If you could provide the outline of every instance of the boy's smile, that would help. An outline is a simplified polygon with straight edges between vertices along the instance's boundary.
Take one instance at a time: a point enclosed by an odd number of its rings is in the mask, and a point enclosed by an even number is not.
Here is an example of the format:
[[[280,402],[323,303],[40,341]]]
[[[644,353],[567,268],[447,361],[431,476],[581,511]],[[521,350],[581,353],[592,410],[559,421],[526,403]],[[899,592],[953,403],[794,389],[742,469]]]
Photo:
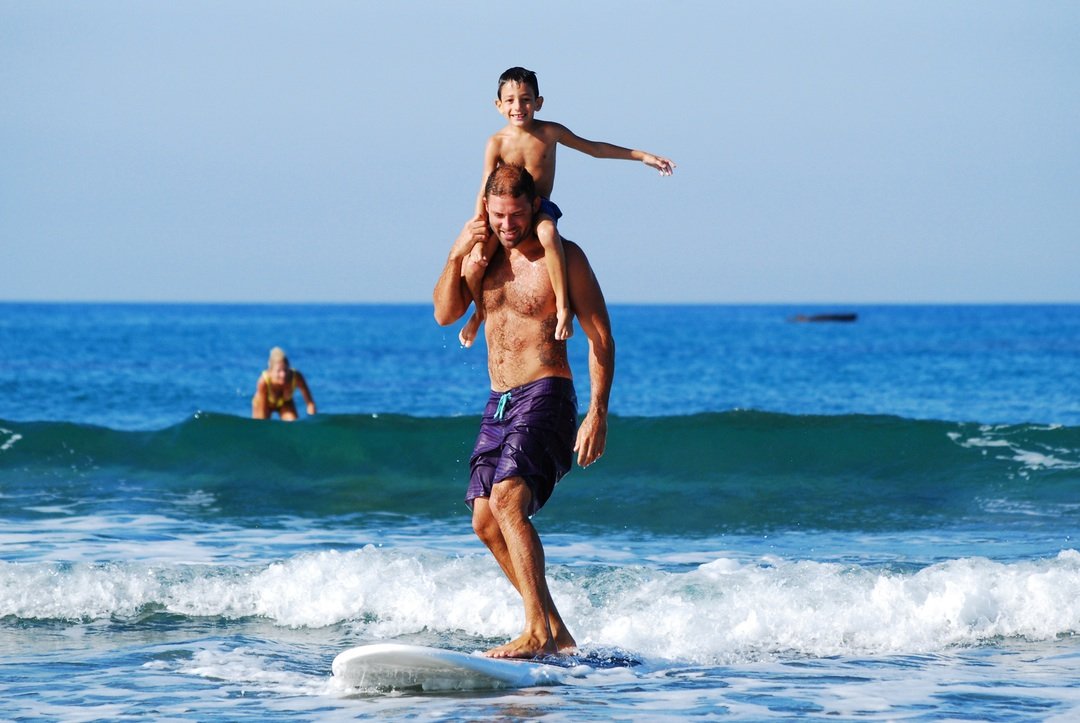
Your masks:
[[[528,126],[533,120],[534,113],[542,107],[543,97],[534,95],[530,85],[517,82],[506,82],[500,90],[500,97],[496,101],[497,110],[514,126]]]

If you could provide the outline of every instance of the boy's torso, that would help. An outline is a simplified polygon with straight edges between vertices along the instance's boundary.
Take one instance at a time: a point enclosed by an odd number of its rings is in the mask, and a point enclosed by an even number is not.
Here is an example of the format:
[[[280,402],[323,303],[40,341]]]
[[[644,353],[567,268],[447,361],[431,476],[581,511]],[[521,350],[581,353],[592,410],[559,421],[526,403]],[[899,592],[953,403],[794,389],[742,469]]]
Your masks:
[[[500,164],[520,165],[526,168],[533,177],[537,192],[541,197],[550,198],[552,194],[555,173],[558,126],[544,121],[534,121],[527,129],[508,126],[493,136],[498,145],[498,159]]]

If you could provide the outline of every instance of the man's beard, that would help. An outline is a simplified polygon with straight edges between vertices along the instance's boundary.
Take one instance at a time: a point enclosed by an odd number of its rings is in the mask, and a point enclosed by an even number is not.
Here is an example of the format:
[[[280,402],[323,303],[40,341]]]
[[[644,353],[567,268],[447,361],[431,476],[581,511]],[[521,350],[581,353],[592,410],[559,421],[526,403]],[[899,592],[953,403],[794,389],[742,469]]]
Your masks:
[[[503,236],[489,225],[489,231],[496,236],[500,243],[504,248],[511,249],[515,247],[525,240],[532,237],[535,233],[535,222],[531,222],[522,233],[516,236],[513,240],[508,242],[504,240]]]

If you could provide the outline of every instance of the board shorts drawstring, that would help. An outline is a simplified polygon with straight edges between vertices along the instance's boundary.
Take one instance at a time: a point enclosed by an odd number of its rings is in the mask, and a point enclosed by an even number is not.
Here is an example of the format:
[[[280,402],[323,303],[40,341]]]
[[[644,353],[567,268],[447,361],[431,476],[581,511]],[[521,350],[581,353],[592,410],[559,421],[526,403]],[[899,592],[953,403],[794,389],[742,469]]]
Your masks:
[[[497,408],[494,415],[494,419],[501,421],[504,419],[506,408],[511,399],[511,392],[507,391],[500,396]]]

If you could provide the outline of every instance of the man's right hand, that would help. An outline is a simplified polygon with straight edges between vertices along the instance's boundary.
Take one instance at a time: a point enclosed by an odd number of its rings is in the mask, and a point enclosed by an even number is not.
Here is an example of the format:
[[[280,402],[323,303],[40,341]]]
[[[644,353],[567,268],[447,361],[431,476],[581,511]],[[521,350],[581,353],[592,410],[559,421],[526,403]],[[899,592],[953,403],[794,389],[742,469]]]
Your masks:
[[[442,326],[448,325],[463,317],[472,301],[472,297],[465,283],[464,273],[468,256],[476,245],[488,238],[488,223],[482,218],[478,216],[469,220],[453,243],[445,265],[433,291],[434,311],[436,322]]]
[[[478,243],[482,246],[488,237],[489,231],[487,220],[481,217],[474,217],[466,223],[451,249],[451,257],[463,258],[472,252]],[[478,258],[479,252],[475,252]],[[483,265],[487,265],[485,260]]]

